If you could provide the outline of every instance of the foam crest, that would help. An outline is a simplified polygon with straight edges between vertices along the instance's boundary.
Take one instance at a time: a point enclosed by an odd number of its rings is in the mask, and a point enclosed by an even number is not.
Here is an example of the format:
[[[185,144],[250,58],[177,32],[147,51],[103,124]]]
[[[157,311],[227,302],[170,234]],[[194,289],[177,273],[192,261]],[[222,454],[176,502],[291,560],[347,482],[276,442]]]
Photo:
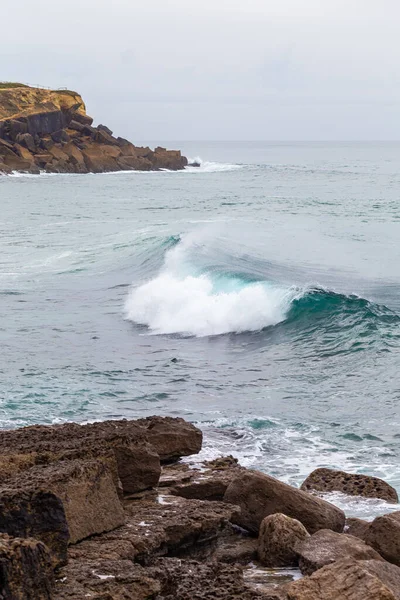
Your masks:
[[[283,321],[294,295],[294,290],[275,287],[264,282],[248,283],[228,274],[222,277],[211,273],[191,274],[188,256],[197,242],[195,237],[187,236],[182,242],[166,253],[164,266],[160,274],[150,281],[131,291],[125,305],[126,317],[136,323],[145,325],[155,334],[178,334],[198,336],[207,336],[248,331],[256,331]]]

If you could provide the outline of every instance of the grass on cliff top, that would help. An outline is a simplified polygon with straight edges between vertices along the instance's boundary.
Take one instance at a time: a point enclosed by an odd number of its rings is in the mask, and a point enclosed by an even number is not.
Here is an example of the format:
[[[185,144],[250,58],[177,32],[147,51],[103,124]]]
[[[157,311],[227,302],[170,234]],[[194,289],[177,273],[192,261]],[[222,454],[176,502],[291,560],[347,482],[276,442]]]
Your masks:
[[[7,89],[23,87],[30,87],[26,85],[21,83],[13,82],[0,82],[0,89]]]

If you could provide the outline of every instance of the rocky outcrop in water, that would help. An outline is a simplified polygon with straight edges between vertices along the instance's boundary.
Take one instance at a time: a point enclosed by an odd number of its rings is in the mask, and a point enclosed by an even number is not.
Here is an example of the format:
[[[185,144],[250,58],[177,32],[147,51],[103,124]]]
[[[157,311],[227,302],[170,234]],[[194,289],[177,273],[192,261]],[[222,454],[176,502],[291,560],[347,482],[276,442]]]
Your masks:
[[[180,170],[187,166],[188,162],[181,152],[158,147],[154,151],[147,147],[137,147],[124,138],[114,136],[112,131],[104,125],[93,126],[93,119],[86,114],[86,107],[79,93],[66,90],[53,91],[45,89],[0,83],[0,173],[6,174],[15,171],[30,173],[38,173],[42,171],[53,173],[96,173],[126,170],[140,170],[145,171],[165,169]]]
[[[34,426],[0,433],[0,599],[9,600],[128,600],[205,600],[210,598],[252,600],[399,600],[400,568],[384,559],[397,562],[397,515],[382,517],[371,523],[348,521],[348,527],[361,532],[367,541],[342,533],[345,515],[332,504],[261,473],[244,469],[232,456],[206,462],[180,460],[201,450],[202,435],[199,429],[179,418],[151,417],[134,421],[123,420],[81,425],[72,423],[52,426]],[[304,576],[297,581],[274,568],[299,566]]]

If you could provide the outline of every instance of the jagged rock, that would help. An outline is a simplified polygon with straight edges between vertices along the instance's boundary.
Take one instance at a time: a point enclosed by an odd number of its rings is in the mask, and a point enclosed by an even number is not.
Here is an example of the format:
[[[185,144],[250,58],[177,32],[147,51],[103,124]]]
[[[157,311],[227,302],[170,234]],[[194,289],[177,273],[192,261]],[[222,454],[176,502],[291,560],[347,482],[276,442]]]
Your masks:
[[[55,143],[67,143],[70,141],[70,137],[64,129],[61,129],[51,134],[51,137]]]
[[[94,136],[94,140],[97,142],[101,144],[108,144],[112,146],[114,145],[118,145],[117,139],[112,136],[112,134],[110,134],[106,131],[106,127],[101,129],[97,128],[97,130]]]
[[[200,452],[202,445],[202,434],[201,430],[181,418],[152,416],[144,419],[140,419],[135,422],[145,429],[149,442],[154,446],[158,453],[162,462],[167,462],[174,461],[184,456],[188,456],[196,454]]]
[[[309,533],[313,533],[320,529],[331,529],[338,532],[343,531],[345,520],[343,511],[323,500],[286,484],[269,476],[257,471],[245,470],[229,484],[224,497],[224,501],[240,506],[241,512],[237,524],[257,534],[262,521],[266,516],[276,513],[282,513],[300,521],[305,526]]]
[[[208,468],[199,472],[191,472],[190,481],[178,481],[171,490],[171,494],[187,498],[194,498],[204,500],[223,500],[227,488],[233,479],[239,475],[242,469],[237,460],[230,456],[217,459],[214,461],[204,462],[203,465]]]
[[[100,461],[79,460],[62,462],[46,467],[34,467],[24,474],[10,480],[7,485],[0,486],[0,531],[10,535],[23,537],[30,536],[39,539],[49,547],[55,564],[63,564],[66,560],[68,543],[74,543],[89,536],[113,529],[124,523],[125,517],[110,470]]]
[[[233,564],[238,564],[247,565],[251,562],[257,559],[257,554],[258,542],[257,538],[251,537],[248,533],[234,525],[228,524],[218,537],[216,548],[212,553],[210,558],[215,561]]]
[[[370,526],[370,522],[357,518],[347,518],[346,520],[345,533],[351,535],[360,539],[364,540],[368,530]]]
[[[376,518],[370,525],[364,537],[365,542],[371,546],[386,560],[400,566],[400,511],[396,511]]]
[[[400,569],[379,561],[366,561],[340,560],[315,572],[311,577],[306,577],[289,585],[287,589],[288,600],[400,600]],[[397,569],[396,573],[392,569]]]
[[[156,148],[151,161],[155,168],[173,170],[180,170],[187,166],[188,162],[186,158],[182,156],[180,151],[176,151],[172,150],[168,151],[163,148]]]
[[[84,128],[84,124],[83,124],[78,121],[72,120],[71,122],[70,120],[69,126],[68,124],[69,129],[79,132],[82,132]]]
[[[88,115],[81,112],[74,112],[73,115],[73,120],[85,126],[91,126],[93,122],[93,118]],[[70,127],[72,121],[71,121],[69,125]]]
[[[123,170],[131,170],[148,171],[152,171],[152,163],[148,159],[135,156],[126,155],[128,156],[122,156],[118,158],[118,163],[119,167]]]
[[[109,136],[113,136],[113,132],[107,127],[105,125],[99,124],[97,127],[98,130],[107,133]]]
[[[44,150],[49,151],[54,145],[54,144],[53,140],[49,137],[43,137],[40,139],[39,146],[40,148]]]
[[[22,146],[17,143],[13,146],[15,151],[21,158],[26,160],[33,164],[34,160],[33,154],[25,147]]]
[[[260,529],[258,540],[258,556],[260,561],[264,566],[275,567],[282,567],[297,566],[300,548],[303,543],[310,535],[300,521],[290,518],[283,514],[277,513],[263,519]]]
[[[336,533],[330,530],[320,530],[307,539],[299,548],[299,565],[303,574],[310,575],[315,571],[327,565],[338,561],[345,558],[357,560],[382,560],[381,556],[374,550],[360,539],[347,534],[342,534]]]
[[[360,496],[370,498],[379,498],[394,503],[398,503],[398,496],[396,490],[386,482],[378,478],[370,476],[358,474],[352,474],[341,471],[324,468],[320,468],[313,471],[302,484],[301,489],[305,491],[329,492],[338,491],[353,496]]]
[[[30,133],[26,133],[24,134],[20,134],[16,136],[16,139],[17,143],[21,145],[26,147],[30,152],[34,153],[36,150],[36,145],[33,137]]]
[[[49,552],[44,544],[34,539],[23,539],[10,537],[6,534],[0,534],[0,598],[7,600],[51,600],[54,580],[51,558]]]
[[[134,421],[122,420],[81,425],[73,423],[51,426],[33,426],[10,431],[0,431],[0,481],[16,473],[31,468],[34,464],[55,462],[61,458],[68,459],[105,457],[108,463],[110,451],[115,458],[118,471],[113,477],[117,486],[120,478],[124,492],[134,493],[156,485],[161,472],[159,456],[156,451],[148,442],[146,430]]]
[[[97,173],[106,172],[111,172],[120,170],[120,168],[114,157],[110,156],[103,152],[101,145],[97,144],[89,147],[82,151],[87,169],[91,172]]]
[[[48,152],[53,156],[53,158],[57,160],[57,161],[61,161],[68,162],[68,155],[59,147],[54,145],[50,148]]]
[[[12,170],[8,165],[7,166],[4,162],[0,161],[0,174],[9,174],[13,171]]]
[[[168,555],[185,557],[192,556],[209,556],[215,548],[220,534],[238,511],[237,507],[215,502],[206,502],[166,496],[153,500],[134,500],[125,506],[127,516],[125,525],[100,537],[86,540],[70,548],[70,556],[75,559],[87,559],[94,560],[100,556],[105,559],[113,560],[128,559],[146,563],[155,555]]]
[[[156,579],[149,577],[147,570],[129,560],[105,560],[100,557],[96,560],[70,560],[68,565],[63,568],[59,573],[56,583],[55,591],[57,600],[79,600],[87,598],[93,598],[97,600],[149,600],[157,598],[162,587]]]

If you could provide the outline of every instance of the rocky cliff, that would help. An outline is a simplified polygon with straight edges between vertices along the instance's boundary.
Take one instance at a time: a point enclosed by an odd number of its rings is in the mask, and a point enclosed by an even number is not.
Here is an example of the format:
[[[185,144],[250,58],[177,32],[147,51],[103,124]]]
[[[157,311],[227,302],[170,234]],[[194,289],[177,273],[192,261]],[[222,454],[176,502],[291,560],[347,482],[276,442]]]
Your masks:
[[[85,105],[79,93],[67,90],[59,90],[55,91],[16,84],[0,84],[0,175],[16,171],[35,173],[42,171],[53,173],[94,173],[124,170],[158,170],[162,169],[181,170],[187,165],[187,159],[178,151],[157,147],[154,151],[147,147],[137,147],[125,139],[113,136],[113,132],[104,125],[93,126],[93,119],[87,115]]]

